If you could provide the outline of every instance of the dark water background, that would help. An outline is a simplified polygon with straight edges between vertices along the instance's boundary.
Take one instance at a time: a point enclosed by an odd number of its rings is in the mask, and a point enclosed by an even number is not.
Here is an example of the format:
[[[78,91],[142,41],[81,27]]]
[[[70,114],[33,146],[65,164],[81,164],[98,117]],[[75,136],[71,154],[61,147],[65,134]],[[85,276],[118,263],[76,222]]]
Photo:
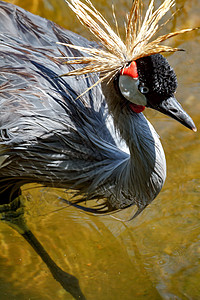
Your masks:
[[[147,116],[154,125],[161,138],[165,150],[168,169],[168,174],[166,182],[162,191],[157,198],[141,215],[131,222],[119,221],[109,216],[101,217],[90,216],[73,208],[66,208],[58,198],[61,194],[58,190],[43,188],[34,189],[30,186],[23,188],[29,200],[27,204],[26,215],[29,226],[51,256],[62,269],[75,275],[80,281],[81,287],[88,300],[177,299],[187,299],[196,300],[200,299],[200,266],[199,262],[200,254],[200,152],[200,76],[199,62],[200,32],[195,32],[173,39],[169,44],[183,48],[187,51],[178,53],[167,57],[178,75],[179,85],[176,96],[194,120],[199,131],[194,133],[168,117],[152,111],[146,111]],[[0,223],[0,299],[32,300],[73,299],[53,278],[45,265],[23,238],[5,224]],[[90,36],[76,19],[63,0],[18,0],[10,2],[18,5],[34,13],[50,19],[67,28],[90,38]],[[177,7],[182,9],[167,26],[169,31],[200,25],[200,0],[177,0]],[[113,0],[120,23],[123,26],[123,19],[131,4],[130,0]],[[94,0],[95,5],[111,23],[110,0],[100,1]],[[131,214],[131,210],[120,213],[117,217],[127,220]]]

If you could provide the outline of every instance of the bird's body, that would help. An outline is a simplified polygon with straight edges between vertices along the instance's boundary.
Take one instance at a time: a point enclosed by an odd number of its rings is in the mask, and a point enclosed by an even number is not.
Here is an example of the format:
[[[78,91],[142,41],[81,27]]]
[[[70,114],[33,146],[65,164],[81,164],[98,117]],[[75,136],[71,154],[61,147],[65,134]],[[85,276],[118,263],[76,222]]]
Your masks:
[[[101,214],[114,212],[133,205],[137,205],[137,210],[132,217],[136,217],[159,193],[164,183],[166,175],[166,165],[164,152],[157,133],[142,112],[148,106],[172,117],[191,129],[196,130],[194,123],[174,97],[177,85],[176,75],[166,60],[160,53],[177,51],[177,49],[158,44],[170,37],[191,30],[187,29],[162,36],[152,42],[148,42],[159,29],[158,22],[167,11],[175,4],[174,0],[165,0],[157,10],[153,13],[153,0],[151,0],[141,27],[141,0],[134,0],[128,18],[125,43],[111,28],[107,22],[88,0],[84,3],[79,0],[66,1],[79,18],[99,40],[101,44],[93,42],[60,27],[52,22],[30,13],[16,6],[0,1],[0,218],[19,233],[33,248],[37,252],[61,286],[76,299],[86,300],[77,278],[59,268],[45,250],[29,228],[24,217],[24,198],[21,194],[21,186],[27,183],[36,183],[52,187],[70,189],[71,199],[65,202],[90,212]],[[118,29],[116,21],[116,33]]]
[[[76,190],[83,199],[104,199],[103,205],[93,211],[99,212],[104,211],[110,212],[136,204],[140,212],[155,198],[162,188],[166,175],[166,166],[164,153],[158,136],[151,124],[147,121],[143,114],[133,112],[117,89],[113,78],[108,78],[85,93],[84,92],[100,78],[98,73],[89,76],[57,77],[78,68],[74,65],[64,64],[57,58],[60,54],[71,57],[84,56],[85,54],[76,49],[56,44],[58,42],[85,47],[92,47],[99,49],[98,45],[58,26],[52,22],[29,13],[10,4],[0,1],[0,71],[0,178],[2,195],[11,186],[15,190],[25,183],[36,182],[48,186],[57,187]]]

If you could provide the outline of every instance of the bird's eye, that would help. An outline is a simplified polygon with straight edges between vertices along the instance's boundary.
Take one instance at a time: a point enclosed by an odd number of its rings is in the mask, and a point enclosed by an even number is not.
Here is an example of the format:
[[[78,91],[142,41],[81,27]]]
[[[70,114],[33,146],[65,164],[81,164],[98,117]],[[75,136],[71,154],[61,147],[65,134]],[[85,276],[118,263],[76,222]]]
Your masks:
[[[145,96],[141,93],[138,87],[139,83],[139,79],[135,79],[130,76],[124,75],[120,75],[119,78],[119,88],[122,95],[129,101],[135,104],[145,106],[147,105],[147,100]]]
[[[139,91],[143,94],[147,94],[149,92],[149,88],[145,86],[139,86]]]

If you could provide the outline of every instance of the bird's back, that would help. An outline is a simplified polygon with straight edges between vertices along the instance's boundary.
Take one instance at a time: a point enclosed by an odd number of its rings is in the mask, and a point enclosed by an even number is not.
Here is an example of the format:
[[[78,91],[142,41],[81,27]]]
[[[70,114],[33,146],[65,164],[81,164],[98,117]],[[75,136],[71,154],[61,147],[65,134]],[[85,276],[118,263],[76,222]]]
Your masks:
[[[82,56],[84,54],[55,43],[60,42],[77,44],[87,47],[95,44],[75,34],[62,28],[52,22],[27,12],[10,4],[0,1],[0,67],[1,71],[0,78],[0,111],[1,169],[0,174],[1,180],[17,178],[22,184],[28,182],[38,182],[48,185],[67,188],[72,187],[81,189],[86,192],[89,186],[90,192],[101,183],[109,178],[109,174],[124,161],[129,157],[126,146],[119,138],[113,127],[112,117],[108,115],[107,106],[100,86],[98,85],[78,99],[75,99],[98,80],[98,75],[75,77],[57,77],[62,74],[72,70],[74,66],[61,64],[63,62],[55,57],[63,56]]]

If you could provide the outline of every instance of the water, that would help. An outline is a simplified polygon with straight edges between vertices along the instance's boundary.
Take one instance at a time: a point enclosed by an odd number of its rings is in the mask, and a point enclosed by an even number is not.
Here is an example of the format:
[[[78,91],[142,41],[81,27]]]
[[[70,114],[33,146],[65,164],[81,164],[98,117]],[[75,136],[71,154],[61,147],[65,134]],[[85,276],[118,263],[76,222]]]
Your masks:
[[[167,179],[162,191],[156,199],[141,215],[131,222],[123,222],[109,216],[101,217],[90,216],[73,208],[67,208],[57,197],[62,194],[57,190],[40,188],[36,189],[32,186],[25,186],[24,191],[28,198],[26,213],[27,223],[52,258],[64,271],[74,275],[78,278],[83,292],[89,300],[176,299],[189,299],[196,300],[200,298],[200,266],[199,262],[200,254],[200,230],[199,226],[200,216],[199,202],[200,196],[199,190],[200,186],[200,132],[193,133],[175,121],[156,112],[146,111],[147,116],[154,125],[160,136],[165,150],[168,169]],[[6,224],[0,223],[0,300],[12,299],[41,300],[56,299],[67,300],[72,298],[52,276],[49,270],[39,257],[24,239]],[[177,74],[179,81],[179,87],[176,95],[186,110],[193,118],[200,131],[199,70],[199,48],[200,44],[199,31],[176,38],[172,40],[172,45],[186,49],[185,53],[181,52],[168,57]],[[23,7],[32,12],[55,21],[69,29],[88,36],[63,1],[47,0],[24,1],[18,0],[12,2]],[[198,0],[178,1],[178,7],[184,7],[172,23],[168,25],[169,30],[192,27],[199,25],[200,4]],[[110,1],[92,1],[111,21],[109,13]],[[129,6],[127,0],[112,1],[120,8],[117,13],[121,19]],[[116,215],[122,219],[128,219],[132,213],[131,209]]]

